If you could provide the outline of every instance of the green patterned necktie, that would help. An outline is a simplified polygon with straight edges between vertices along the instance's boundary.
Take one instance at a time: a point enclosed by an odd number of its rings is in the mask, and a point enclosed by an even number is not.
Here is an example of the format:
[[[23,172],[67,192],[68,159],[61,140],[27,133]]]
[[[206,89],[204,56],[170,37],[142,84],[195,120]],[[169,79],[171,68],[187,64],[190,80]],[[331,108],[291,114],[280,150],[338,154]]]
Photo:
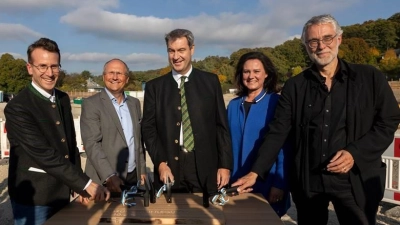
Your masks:
[[[180,90],[181,96],[181,104],[182,116],[183,136],[183,146],[185,150],[189,152],[193,150],[194,148],[194,139],[190,120],[188,110],[185,93],[185,89],[184,87],[186,76],[181,76]]]

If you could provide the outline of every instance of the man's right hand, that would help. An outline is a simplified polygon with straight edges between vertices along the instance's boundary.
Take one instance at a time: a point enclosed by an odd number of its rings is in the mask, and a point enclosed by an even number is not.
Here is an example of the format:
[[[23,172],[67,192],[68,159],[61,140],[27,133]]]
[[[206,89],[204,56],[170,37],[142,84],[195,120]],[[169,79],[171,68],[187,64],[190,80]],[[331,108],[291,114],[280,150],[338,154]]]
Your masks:
[[[239,186],[237,189],[238,193],[247,193],[252,191],[253,189],[251,188],[255,183],[258,176],[256,173],[252,172],[249,173],[243,177],[238,179],[236,182],[231,185],[232,186]]]
[[[91,196],[89,199],[89,200],[100,201],[108,201],[110,197],[110,191],[107,190],[107,188],[100,185],[92,181],[88,187],[86,188],[86,192]]]
[[[174,182],[174,177],[170,169],[167,164],[168,163],[163,162],[161,163],[160,164],[158,170],[159,171],[160,179],[164,184],[167,183],[167,182],[168,177],[170,182]]]
[[[116,175],[114,175],[110,177],[106,180],[106,185],[107,189],[111,192],[121,192],[121,185],[123,185],[123,181]]]

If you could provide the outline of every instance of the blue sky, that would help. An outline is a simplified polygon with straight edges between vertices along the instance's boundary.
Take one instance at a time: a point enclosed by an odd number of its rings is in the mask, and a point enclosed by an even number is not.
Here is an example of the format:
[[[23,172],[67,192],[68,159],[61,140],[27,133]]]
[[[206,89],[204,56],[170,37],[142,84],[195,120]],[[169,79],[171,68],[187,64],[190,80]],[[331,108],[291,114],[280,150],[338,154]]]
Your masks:
[[[196,46],[194,58],[199,60],[210,55],[228,56],[238,49],[248,47],[273,47],[300,35],[303,24],[312,16],[327,13],[332,14],[342,26],[350,25],[380,18],[385,19],[400,11],[400,0],[143,0],[4,0],[0,0],[0,55],[8,52],[16,58],[26,59],[26,50],[29,44],[41,37],[47,37],[54,40],[58,43],[62,53],[62,66],[68,73],[89,70],[95,75],[101,74],[103,64],[110,59],[117,58],[124,60],[133,71],[155,69],[168,65],[164,34],[176,28],[186,28],[194,33]]]

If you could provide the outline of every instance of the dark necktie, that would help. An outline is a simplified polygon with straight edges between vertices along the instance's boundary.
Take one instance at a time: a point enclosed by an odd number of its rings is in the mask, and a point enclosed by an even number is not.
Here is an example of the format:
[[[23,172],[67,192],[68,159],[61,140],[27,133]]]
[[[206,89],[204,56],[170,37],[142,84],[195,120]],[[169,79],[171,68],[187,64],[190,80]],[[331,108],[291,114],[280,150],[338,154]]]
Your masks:
[[[182,116],[183,136],[183,146],[186,151],[192,151],[194,148],[194,141],[192,129],[190,120],[188,110],[185,93],[185,89],[184,87],[186,76],[181,76],[180,90],[181,96],[181,102]]]

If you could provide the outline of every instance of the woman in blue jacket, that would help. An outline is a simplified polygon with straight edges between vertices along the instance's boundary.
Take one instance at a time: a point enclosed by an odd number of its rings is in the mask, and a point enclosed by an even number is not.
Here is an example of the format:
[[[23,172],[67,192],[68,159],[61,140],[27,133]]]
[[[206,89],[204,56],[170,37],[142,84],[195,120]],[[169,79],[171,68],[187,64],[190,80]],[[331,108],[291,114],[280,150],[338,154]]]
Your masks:
[[[277,76],[276,70],[270,59],[261,52],[250,52],[241,56],[237,65],[235,75],[236,84],[238,89],[237,97],[231,100],[228,105],[228,117],[232,140],[234,163],[234,167],[231,180],[236,180],[250,172],[252,166],[257,154],[258,149],[264,135],[267,131],[269,122],[273,119],[274,113],[279,96],[276,92]],[[287,163],[288,153],[286,146],[280,152],[276,161],[270,170],[269,175],[266,180],[258,180],[253,187],[253,192],[258,193],[262,193],[275,211],[280,217],[284,216],[290,206],[290,200],[288,184],[288,167]]]

